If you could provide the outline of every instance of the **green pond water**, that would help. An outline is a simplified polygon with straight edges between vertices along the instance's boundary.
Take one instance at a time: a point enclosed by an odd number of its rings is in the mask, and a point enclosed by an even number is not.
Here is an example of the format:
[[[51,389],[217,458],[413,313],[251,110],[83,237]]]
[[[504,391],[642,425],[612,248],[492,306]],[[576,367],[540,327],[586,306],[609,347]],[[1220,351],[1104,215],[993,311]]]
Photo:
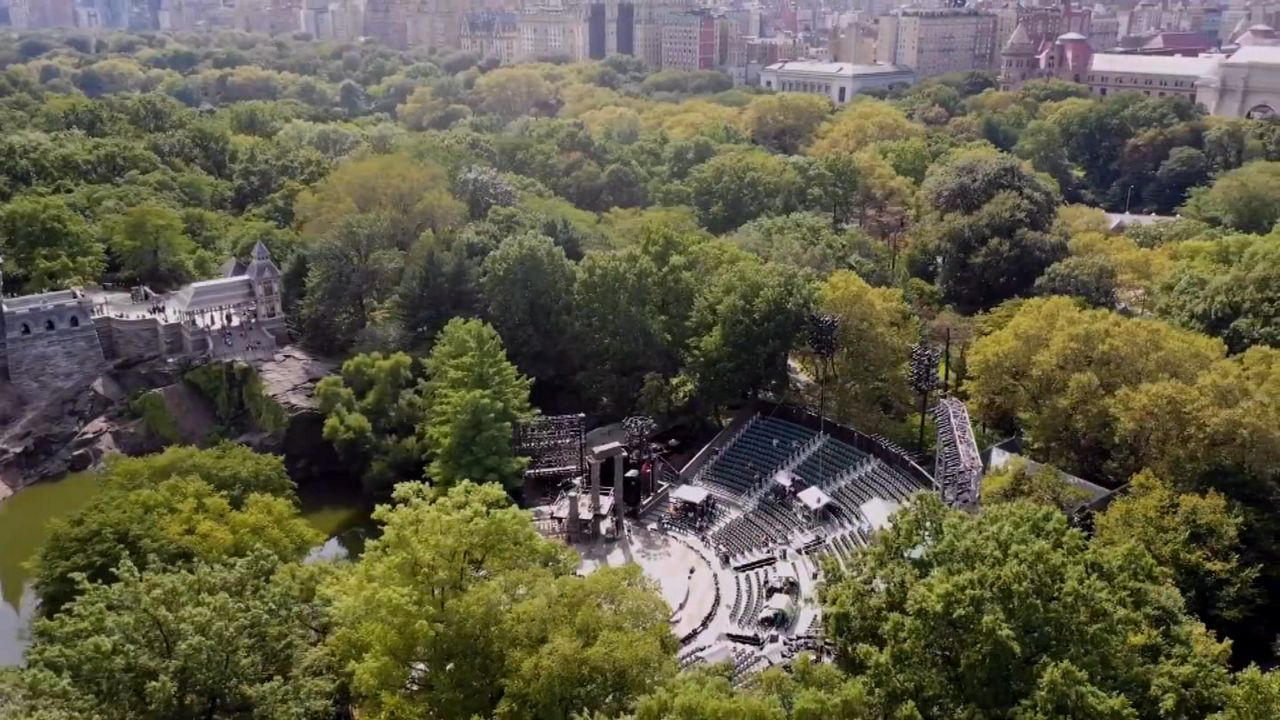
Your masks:
[[[37,483],[0,502],[0,667],[19,664],[26,644],[26,632],[37,608],[25,565],[45,539],[49,522],[72,514],[93,499],[100,490],[95,477],[89,474],[79,474],[60,481]],[[363,502],[357,490],[304,487],[298,490],[303,513],[309,523],[329,539],[311,552],[311,558],[335,558],[356,555],[361,551],[369,521],[370,507]]]

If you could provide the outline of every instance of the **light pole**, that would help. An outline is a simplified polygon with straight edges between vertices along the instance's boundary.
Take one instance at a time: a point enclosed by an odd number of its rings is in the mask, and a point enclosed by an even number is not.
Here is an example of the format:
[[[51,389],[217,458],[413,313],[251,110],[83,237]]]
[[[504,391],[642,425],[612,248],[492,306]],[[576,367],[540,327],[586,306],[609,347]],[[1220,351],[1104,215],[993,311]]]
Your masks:
[[[824,431],[825,408],[825,385],[838,344],[839,317],[829,314],[813,313],[808,320],[808,342],[810,349],[818,359],[819,405],[819,416],[820,434]],[[822,485],[825,479],[822,453],[819,451],[819,465],[818,484]]]
[[[918,444],[918,452],[923,453],[923,447],[925,423],[925,417],[929,392],[938,386],[938,379],[937,374],[939,359],[939,353],[922,337],[920,342],[912,346],[910,357],[910,382],[912,387],[921,398]]]

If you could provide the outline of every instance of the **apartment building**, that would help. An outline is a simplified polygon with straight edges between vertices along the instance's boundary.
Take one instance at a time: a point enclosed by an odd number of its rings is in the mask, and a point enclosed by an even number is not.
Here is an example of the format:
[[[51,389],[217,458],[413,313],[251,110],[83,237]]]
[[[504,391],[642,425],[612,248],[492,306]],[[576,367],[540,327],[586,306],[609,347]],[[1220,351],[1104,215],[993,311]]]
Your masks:
[[[996,17],[993,13],[972,8],[905,8],[894,14],[880,17],[876,51],[877,64],[905,66],[913,70],[917,80],[947,73],[992,69],[996,55]]]

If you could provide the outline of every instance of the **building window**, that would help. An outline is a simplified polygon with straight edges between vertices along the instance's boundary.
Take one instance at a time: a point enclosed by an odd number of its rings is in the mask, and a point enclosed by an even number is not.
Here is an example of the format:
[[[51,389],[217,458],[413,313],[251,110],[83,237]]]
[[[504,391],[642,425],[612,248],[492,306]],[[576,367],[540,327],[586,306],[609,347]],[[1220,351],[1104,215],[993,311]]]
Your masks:
[[[846,102],[846,93],[847,89],[844,85],[839,88],[838,94],[839,102],[842,103]]]
[[[773,87],[773,82],[770,80],[765,80],[765,85],[767,89],[772,89]]]
[[[51,319],[47,319],[45,325],[45,331],[52,331],[56,329],[55,322]]]
[[[30,335],[32,331],[30,325],[26,323],[22,323],[20,333],[22,335]]]
[[[74,315],[70,317],[69,324],[70,327],[75,328],[80,326],[80,322],[78,317]]]
[[[1099,93],[1099,95],[1103,96],[1107,95],[1107,88],[1103,87],[1105,88],[1100,88]]]

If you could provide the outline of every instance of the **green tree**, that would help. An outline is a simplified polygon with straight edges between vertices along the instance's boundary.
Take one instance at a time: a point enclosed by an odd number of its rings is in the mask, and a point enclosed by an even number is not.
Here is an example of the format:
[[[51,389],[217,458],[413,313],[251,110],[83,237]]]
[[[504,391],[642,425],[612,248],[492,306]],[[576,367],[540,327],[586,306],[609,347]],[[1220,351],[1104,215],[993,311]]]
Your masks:
[[[295,208],[304,239],[318,239],[327,235],[348,216],[377,214],[386,218],[388,236],[394,249],[409,250],[425,230],[430,230],[438,235],[460,226],[466,217],[466,207],[448,192],[449,184],[445,171],[434,163],[419,161],[402,154],[393,154],[357,159],[341,164],[316,185],[298,196]]]
[[[471,258],[459,247],[463,242],[446,243],[432,234],[423,236],[407,256],[401,283],[395,295],[395,308],[406,344],[409,348],[425,350],[430,347],[439,331],[454,317],[470,317],[478,315],[483,305],[483,299],[479,283],[479,263]]]
[[[1258,569],[1249,567],[1240,558],[1241,533],[1245,520],[1216,491],[1203,494],[1177,492],[1171,485],[1148,472],[1142,472],[1132,478],[1128,491],[1096,518],[1096,536],[1099,542],[1117,544],[1132,542],[1145,549],[1162,566],[1169,569],[1190,610],[1209,623],[1238,620],[1249,612],[1257,597],[1254,586]]]
[[[862,680],[891,707],[912,704],[922,717],[960,717],[1165,719],[1202,717],[1219,706],[1228,684],[1227,645],[1218,641],[1184,611],[1181,597],[1149,555],[1134,546],[1093,545],[1056,510],[1019,502],[991,507],[978,515],[946,510],[934,496],[921,495],[895,517],[892,528],[881,532],[858,560],[844,568],[828,565],[828,581],[821,594],[825,610],[824,629],[834,646],[838,665]]]
[[[84,589],[77,579],[81,573],[90,583],[111,583],[117,579],[116,570],[125,560],[140,568],[174,566],[202,560],[215,561],[266,551],[282,560],[298,560],[321,539],[299,515],[293,498],[254,492],[236,502],[197,476],[178,469],[178,473],[156,483],[133,489],[117,484],[110,474],[104,480],[108,489],[75,515],[55,523],[33,564],[36,592],[45,615],[56,615]],[[139,476],[163,477],[162,473],[146,470]]]
[[[359,475],[367,490],[384,493],[399,481],[420,479],[426,455],[418,428],[425,415],[419,384],[422,372],[420,364],[404,353],[383,354],[375,353],[355,355],[343,363],[339,374],[326,377],[317,383],[315,393],[325,418],[322,436],[333,444],[351,471]]]
[[[1280,674],[1273,670],[1265,673],[1256,667],[1252,666],[1236,674],[1232,687],[1228,690],[1226,703],[1223,710],[1210,716],[1210,720],[1264,720],[1280,715]]]
[[[33,685],[34,705],[72,706],[86,716],[108,720],[226,720],[261,716],[322,720],[333,717],[342,693],[337,668],[314,649],[325,636],[324,610],[314,594],[319,571],[281,565],[273,555],[257,553],[222,564],[198,563],[189,569],[139,570],[126,561],[115,572],[120,580],[112,585],[84,584],[81,596],[54,618],[36,621],[23,679]]]
[[[549,83],[536,70],[529,68],[513,67],[497,69],[485,74],[476,82],[475,93],[479,100],[479,110],[496,114],[507,120],[536,114],[540,108],[553,99],[553,91]]]
[[[1180,261],[1156,288],[1155,313],[1185,327],[1222,338],[1232,352],[1241,352],[1255,345],[1280,346],[1280,257],[1280,235],[1273,233],[1264,237],[1238,236],[1202,243],[1188,243],[1179,248]]]
[[[422,485],[406,484],[396,490],[397,505],[380,508],[375,515],[385,528],[381,537],[370,544],[350,575],[338,579],[329,590],[334,606],[333,651],[347,663],[361,707],[374,716],[466,718],[478,716],[566,719],[583,710],[619,711],[672,674],[675,643],[665,620],[669,611],[637,569],[600,570],[584,580],[572,576],[576,560],[565,546],[540,537],[527,513],[513,506],[500,487],[462,482],[430,501],[431,492]]]
[[[426,379],[422,386],[422,400],[425,410],[422,432],[430,461],[427,472],[431,480],[442,487],[449,487],[465,480],[511,484],[518,483],[526,459],[514,456],[511,443],[514,424],[532,415],[528,397],[531,382],[508,360],[500,337],[492,327],[480,321],[454,318],[440,333],[425,364]]]
[[[694,309],[692,323],[698,334],[691,342],[687,367],[701,396],[718,407],[763,390],[785,390],[788,382],[787,360],[812,306],[814,290],[794,269],[771,263],[749,262],[727,266],[703,290]]]
[[[1056,508],[1064,512],[1073,512],[1089,499],[1088,493],[1072,485],[1061,471],[1049,465],[1033,467],[1024,460],[1016,460],[985,475],[982,480],[981,495],[983,504],[994,504],[1025,501],[1039,505]]]
[[[773,151],[786,154],[795,154],[808,143],[820,124],[825,120],[832,110],[831,102],[827,98],[801,93],[782,93],[755,98],[743,113],[743,128],[755,143]]]
[[[574,337],[573,313],[575,269],[562,250],[554,245],[550,238],[532,233],[507,239],[484,260],[482,282],[489,318],[507,346],[517,367],[537,380],[563,382],[571,378],[574,371],[572,352],[578,344]]]
[[[787,211],[798,180],[794,172],[785,160],[758,150],[738,150],[717,156],[693,170],[687,182],[699,220],[711,232],[725,232],[762,215],[777,214]]]
[[[1088,479],[1113,477],[1119,481],[1158,460],[1157,454],[1175,449],[1162,447],[1164,425],[1152,423],[1150,414],[1131,433],[1119,434],[1117,424],[1137,400],[1119,395],[1124,389],[1170,381],[1175,388],[1193,382],[1223,356],[1222,343],[1154,320],[1131,319],[1103,310],[1085,310],[1066,297],[1028,300],[1015,308],[1003,327],[976,340],[968,357],[969,381],[965,384],[976,416],[989,426],[1007,433],[1020,428],[1033,451],[1032,455]],[[1177,432],[1179,414],[1168,417],[1170,432]],[[1187,449],[1193,453],[1207,450],[1200,444]]]
[[[86,222],[58,197],[20,197],[0,206],[0,250],[3,254],[6,291],[39,292],[96,282],[105,266],[103,246],[94,240],[92,232]]]
[[[1264,233],[1271,231],[1280,215],[1280,162],[1257,161],[1220,175],[1212,185],[1193,190],[1182,212],[1187,216],[1243,232]]]
[[[833,230],[830,219],[815,213],[794,213],[783,216],[759,218],[741,227],[729,238],[736,244],[768,261],[812,270],[824,276],[841,269],[852,270],[873,281],[887,280],[888,259],[880,246],[855,229]]]
[[[120,216],[106,220],[111,251],[118,259],[122,269],[137,281],[159,287],[172,287],[188,279],[191,273],[191,256],[196,246],[186,235],[181,216],[171,208],[155,205],[144,205],[124,211]]]
[[[949,162],[933,165],[925,181],[922,192],[937,216],[937,222],[929,226],[912,251],[924,264],[936,263],[937,282],[946,299],[965,308],[985,308],[1026,291],[1049,265],[1067,255],[1065,240],[1052,230],[1059,198],[1055,190],[1040,177],[1026,171],[1016,159],[984,151],[962,154]]]
[[[900,289],[874,288],[856,274],[848,271],[839,271],[832,274],[818,290],[817,306],[820,311],[835,316],[840,322],[836,354],[833,359],[833,373],[827,380],[828,413],[844,422],[855,423],[866,432],[891,433],[896,423],[905,417],[912,401],[907,384],[906,369],[911,346],[920,335]],[[809,377],[818,379],[820,371],[814,358],[805,353],[801,357]]]
[[[393,222],[384,213],[351,215],[342,218],[308,252],[308,270],[304,295],[299,310],[304,337],[313,346],[328,351],[345,350],[357,341],[361,332],[379,320],[397,291],[404,254],[398,249]]]
[[[1081,298],[1091,307],[1114,308],[1117,300],[1117,274],[1113,263],[1106,256],[1070,256],[1049,266],[1035,282],[1036,293],[1043,295],[1063,295]]]
[[[819,129],[810,153],[819,158],[837,155],[853,155],[878,142],[902,140],[923,136],[924,127],[911,122],[900,110],[885,102],[866,99],[846,106]]]
[[[805,654],[795,660],[788,671],[775,668],[767,669],[745,686],[736,688],[730,683],[729,667],[698,668],[685,672],[639,701],[633,716],[635,720],[707,720],[711,718],[740,718],[744,720],[866,720],[888,716],[872,697],[863,683],[853,679],[828,664],[815,662]]]

